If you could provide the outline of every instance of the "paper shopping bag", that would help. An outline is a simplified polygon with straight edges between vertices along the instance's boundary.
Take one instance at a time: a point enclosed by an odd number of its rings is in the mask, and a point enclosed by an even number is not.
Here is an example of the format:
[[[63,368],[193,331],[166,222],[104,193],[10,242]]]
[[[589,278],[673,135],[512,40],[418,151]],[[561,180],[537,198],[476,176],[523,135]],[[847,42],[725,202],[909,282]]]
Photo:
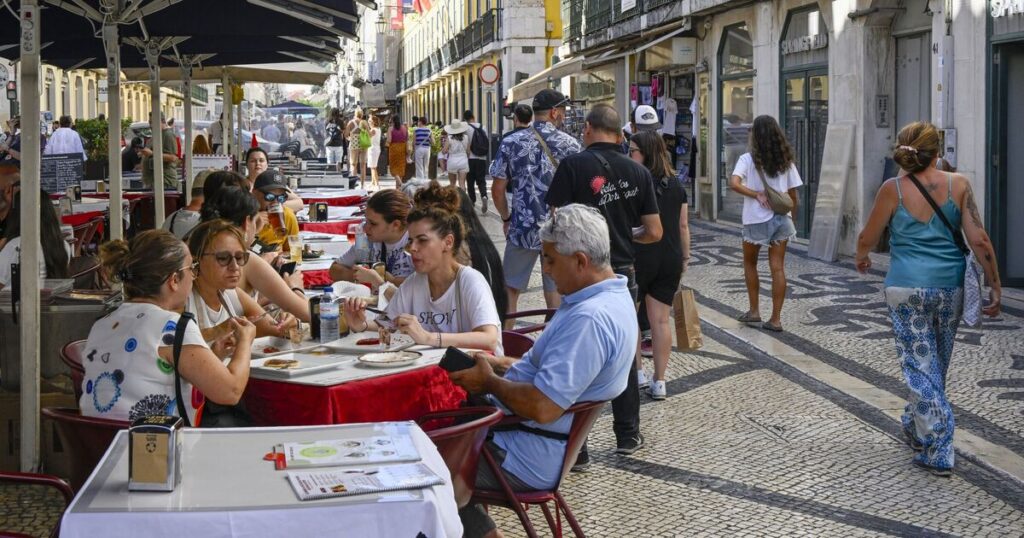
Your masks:
[[[703,345],[700,321],[694,296],[692,289],[681,289],[676,292],[673,301],[673,306],[678,349],[698,349]]]

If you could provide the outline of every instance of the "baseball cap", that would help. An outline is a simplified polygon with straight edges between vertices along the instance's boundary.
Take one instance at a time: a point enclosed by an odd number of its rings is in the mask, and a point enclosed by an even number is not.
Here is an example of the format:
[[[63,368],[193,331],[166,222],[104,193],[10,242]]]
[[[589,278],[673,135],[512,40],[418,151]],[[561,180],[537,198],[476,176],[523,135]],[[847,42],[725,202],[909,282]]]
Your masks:
[[[635,109],[634,116],[634,121],[637,131],[655,131],[662,128],[662,124],[659,120],[656,110],[651,105],[640,105]]]
[[[280,172],[276,170],[267,170],[258,175],[254,183],[254,189],[264,191],[272,189],[283,189],[290,192],[284,175]]]
[[[544,89],[537,93],[533,100],[533,107],[534,111],[544,111],[568,105],[569,101],[566,96],[559,92],[551,89]]]

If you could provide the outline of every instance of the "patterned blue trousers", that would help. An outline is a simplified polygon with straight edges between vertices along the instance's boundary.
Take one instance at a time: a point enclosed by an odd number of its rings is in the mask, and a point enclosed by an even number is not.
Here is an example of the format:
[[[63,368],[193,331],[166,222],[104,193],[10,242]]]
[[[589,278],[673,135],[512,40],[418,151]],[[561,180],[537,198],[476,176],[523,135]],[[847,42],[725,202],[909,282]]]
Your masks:
[[[954,450],[953,446],[954,420],[952,408],[946,395],[946,378],[955,337],[962,312],[963,288],[914,288],[886,287],[885,294],[895,335],[896,347],[906,382],[910,390],[909,402],[902,416],[904,434],[922,444],[925,449],[915,456],[916,462],[940,469],[952,469],[954,465]]]

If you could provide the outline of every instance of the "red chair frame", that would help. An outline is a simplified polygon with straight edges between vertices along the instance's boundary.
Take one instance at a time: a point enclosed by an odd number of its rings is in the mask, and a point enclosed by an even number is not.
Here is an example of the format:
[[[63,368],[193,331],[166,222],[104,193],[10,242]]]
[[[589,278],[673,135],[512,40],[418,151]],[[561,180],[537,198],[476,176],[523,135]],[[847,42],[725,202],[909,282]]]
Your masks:
[[[5,482],[24,485],[50,487],[58,490],[63,496],[65,509],[69,506],[74,497],[74,493],[69,484],[63,480],[55,476],[43,474],[31,473],[0,471],[0,482]],[[0,537],[23,537],[29,535],[0,530]],[[55,538],[59,535],[59,530],[62,517],[58,517],[57,522],[50,535]]]
[[[513,331],[506,330],[502,332],[502,345],[505,356],[518,358],[524,356],[526,352],[530,350],[536,342],[527,335]]]
[[[565,413],[573,413],[573,419],[563,459],[562,471],[556,484],[551,490],[542,490],[522,492],[513,491],[493,456],[486,450],[482,450],[484,459],[501,485],[501,490],[476,490],[471,501],[488,506],[503,506],[516,512],[528,536],[534,538],[538,536],[526,512],[528,505],[541,505],[549,527],[555,537],[562,537],[562,524],[561,517],[563,513],[576,537],[584,538],[583,531],[568,505],[558,490],[562,481],[569,472],[594,423],[600,415],[606,402],[580,402],[567,409]],[[500,425],[512,424],[524,421],[521,417],[509,416]],[[555,502],[555,515],[551,511],[547,502]]]
[[[480,453],[489,428],[502,420],[504,413],[495,407],[479,406],[429,413],[415,420],[425,431],[438,449],[450,472],[457,505],[461,508],[468,504],[474,491]],[[451,425],[434,429],[428,429],[424,426],[438,421],[455,422]]]
[[[80,400],[82,392],[82,385],[84,378],[84,368],[82,364],[82,358],[87,340],[77,340],[68,343],[63,346],[60,351],[60,357],[63,363],[69,367],[70,371],[70,375],[76,400]]]
[[[554,315],[556,311],[555,309],[539,309],[510,313],[506,315],[506,320],[518,319],[528,317],[543,316],[545,320],[541,323],[535,324],[524,327],[511,329],[511,332],[522,334],[527,334],[542,331],[550,321]]]
[[[42,416],[54,421],[58,435],[71,461],[71,487],[76,491],[80,490],[108,448],[114,437],[119,431],[131,427],[129,422],[81,416],[80,411],[76,409],[47,407],[42,409]]]

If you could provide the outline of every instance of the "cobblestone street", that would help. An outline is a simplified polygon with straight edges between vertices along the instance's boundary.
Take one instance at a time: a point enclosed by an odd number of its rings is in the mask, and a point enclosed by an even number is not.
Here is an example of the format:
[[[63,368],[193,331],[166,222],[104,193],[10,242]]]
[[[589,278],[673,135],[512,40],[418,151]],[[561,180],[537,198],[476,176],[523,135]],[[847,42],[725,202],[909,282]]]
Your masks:
[[[786,333],[770,336],[730,321],[746,307],[738,228],[698,221],[693,223],[693,259],[683,283],[695,289],[701,308],[705,346],[697,352],[672,352],[668,374],[668,399],[658,403],[644,397],[641,415],[648,446],[631,457],[615,456],[610,410],[600,419],[590,438],[595,465],[586,474],[573,474],[562,489],[586,531],[595,536],[923,536],[1018,536],[1024,533],[1024,483],[1017,472],[1024,439],[1020,388],[1024,382],[1024,324],[1020,301],[1004,297],[1004,316],[980,330],[960,330],[950,374],[950,395],[957,411],[958,456],[956,474],[950,479],[935,477],[910,465],[912,453],[903,441],[894,414],[902,411],[902,400],[890,396],[880,408],[862,394],[905,395],[881,292],[885,260],[878,256],[873,274],[862,278],[846,260],[832,265],[807,258],[805,245],[792,245],[786,263],[791,286],[783,316]],[[543,307],[538,271],[521,309]],[[514,537],[523,535],[510,511],[497,510],[501,527]],[[960,450],[963,436],[982,439],[975,445],[993,446],[991,459],[985,451]],[[769,281],[762,279],[762,315],[770,309]],[[822,370],[836,371],[846,382],[829,384]],[[801,368],[797,357],[810,357],[817,367]],[[544,522],[541,512],[533,511],[536,522]]]

